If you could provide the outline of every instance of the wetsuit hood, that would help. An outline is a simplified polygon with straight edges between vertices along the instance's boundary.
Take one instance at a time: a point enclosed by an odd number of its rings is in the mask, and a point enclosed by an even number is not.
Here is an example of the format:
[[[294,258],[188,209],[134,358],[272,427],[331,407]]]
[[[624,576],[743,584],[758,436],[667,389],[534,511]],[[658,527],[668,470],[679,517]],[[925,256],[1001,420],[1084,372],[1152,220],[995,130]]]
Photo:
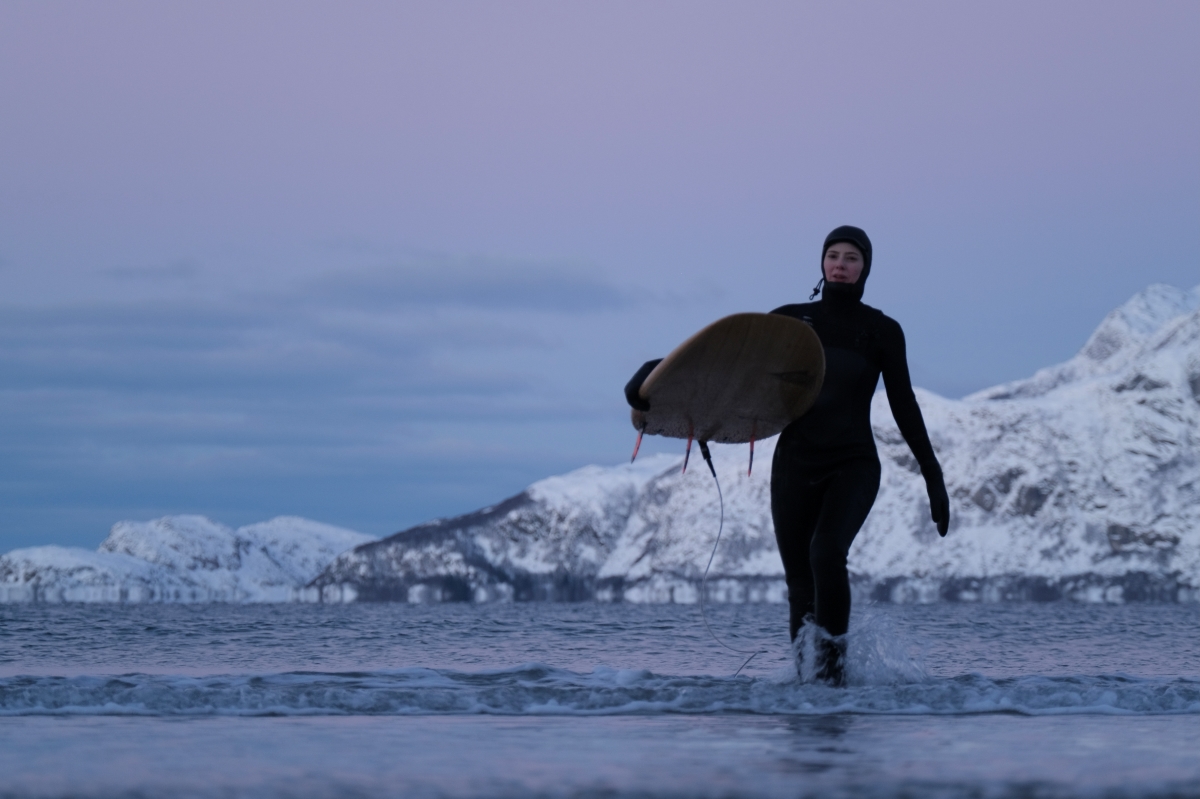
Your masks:
[[[820,291],[823,299],[828,299],[835,302],[852,302],[861,300],[872,262],[872,247],[869,237],[861,228],[845,225],[832,230],[826,238],[821,253],[821,264],[822,278],[814,292]],[[851,243],[859,249],[863,257],[863,270],[855,284],[830,283],[825,280],[823,268],[825,253],[831,245],[842,242]]]

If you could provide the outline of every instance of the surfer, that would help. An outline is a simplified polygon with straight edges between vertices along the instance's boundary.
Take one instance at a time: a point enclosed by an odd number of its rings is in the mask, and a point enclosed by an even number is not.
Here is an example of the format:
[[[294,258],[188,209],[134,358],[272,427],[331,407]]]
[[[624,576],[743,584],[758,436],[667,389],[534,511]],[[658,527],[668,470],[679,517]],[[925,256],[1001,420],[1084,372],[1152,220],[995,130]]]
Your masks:
[[[816,625],[817,661],[812,667],[816,678],[836,685],[844,682],[845,639],[852,604],[846,557],[877,496],[881,469],[870,421],[870,403],[882,374],[892,414],[925,479],[934,523],[942,537],[948,532],[949,502],[941,471],[910,382],[901,325],[860,300],[871,268],[872,246],[865,232],[855,226],[842,226],[828,234],[822,252],[822,276],[807,303],[783,305],[772,312],[800,319],[815,329],[825,354],[825,378],[812,409],[784,429],[777,443],[772,466],[770,507],[788,588],[791,638],[794,642],[805,625]],[[632,407],[649,410],[637,390],[658,362],[653,360],[641,367],[626,387],[626,396]]]
[[[821,340],[826,360],[825,379],[813,408],[781,432],[772,464],[771,497],[773,522],[788,585],[791,636],[794,641],[804,625],[814,623],[829,636],[818,635],[817,677],[836,684],[843,682],[843,664],[851,601],[847,564],[848,551],[875,500],[880,480],[880,465],[870,421],[870,404],[881,374],[892,413],[926,483],[933,523],[944,537],[949,525],[949,501],[940,466],[932,447],[910,381],[902,326],[879,311],[861,302],[872,261],[872,245],[865,232],[854,226],[841,226],[827,235],[822,252],[822,276],[807,303],[785,305],[772,312],[796,317],[811,325]]]

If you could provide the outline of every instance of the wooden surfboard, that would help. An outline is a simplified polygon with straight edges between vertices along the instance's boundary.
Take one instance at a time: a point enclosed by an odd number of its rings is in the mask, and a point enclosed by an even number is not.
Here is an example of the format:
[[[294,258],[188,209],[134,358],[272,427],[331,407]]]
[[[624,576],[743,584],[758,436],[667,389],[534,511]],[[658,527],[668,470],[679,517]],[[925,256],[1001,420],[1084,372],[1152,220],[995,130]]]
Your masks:
[[[809,325],[793,317],[762,313],[741,313],[725,317],[699,331],[665,357],[646,378],[638,394],[650,403],[650,411],[632,410],[633,427],[647,434],[725,443],[742,443],[774,436],[809,409],[817,397],[823,381],[825,367],[822,343]]]

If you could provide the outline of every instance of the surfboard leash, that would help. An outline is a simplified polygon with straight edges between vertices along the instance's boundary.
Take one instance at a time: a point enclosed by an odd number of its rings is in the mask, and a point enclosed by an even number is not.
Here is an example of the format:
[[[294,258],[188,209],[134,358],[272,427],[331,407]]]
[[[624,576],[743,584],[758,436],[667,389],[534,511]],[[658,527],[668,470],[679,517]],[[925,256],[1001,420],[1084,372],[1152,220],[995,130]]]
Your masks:
[[[723,531],[724,511],[723,494],[706,441],[700,440],[699,445],[700,451],[712,474],[718,492],[720,511],[720,519],[718,533],[708,560],[702,580],[700,602],[703,622],[712,639],[726,649],[739,654],[745,654],[750,655],[734,673],[731,677],[735,677],[759,654],[763,654],[766,650],[751,651],[736,649],[723,641],[713,632],[706,613],[706,583]]]

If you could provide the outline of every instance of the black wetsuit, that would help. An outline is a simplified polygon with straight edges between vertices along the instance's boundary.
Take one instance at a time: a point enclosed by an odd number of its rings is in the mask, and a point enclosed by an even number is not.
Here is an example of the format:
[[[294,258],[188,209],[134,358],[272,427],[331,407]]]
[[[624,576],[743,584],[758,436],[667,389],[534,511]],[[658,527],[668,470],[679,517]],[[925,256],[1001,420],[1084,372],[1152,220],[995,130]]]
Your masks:
[[[860,301],[861,291],[849,293],[827,283],[820,301],[786,305],[772,312],[802,319],[814,328],[824,347],[826,370],[821,392],[811,410],[783,430],[776,445],[771,476],[772,517],[785,571],[790,605],[790,631],[793,639],[809,617],[832,636],[847,632],[851,601],[847,567],[847,552],[874,503],[880,481],[880,465],[870,422],[870,406],[881,373],[892,412],[930,487],[931,498],[937,490],[945,497],[941,472],[912,389],[906,359],[904,336],[900,324]]]

